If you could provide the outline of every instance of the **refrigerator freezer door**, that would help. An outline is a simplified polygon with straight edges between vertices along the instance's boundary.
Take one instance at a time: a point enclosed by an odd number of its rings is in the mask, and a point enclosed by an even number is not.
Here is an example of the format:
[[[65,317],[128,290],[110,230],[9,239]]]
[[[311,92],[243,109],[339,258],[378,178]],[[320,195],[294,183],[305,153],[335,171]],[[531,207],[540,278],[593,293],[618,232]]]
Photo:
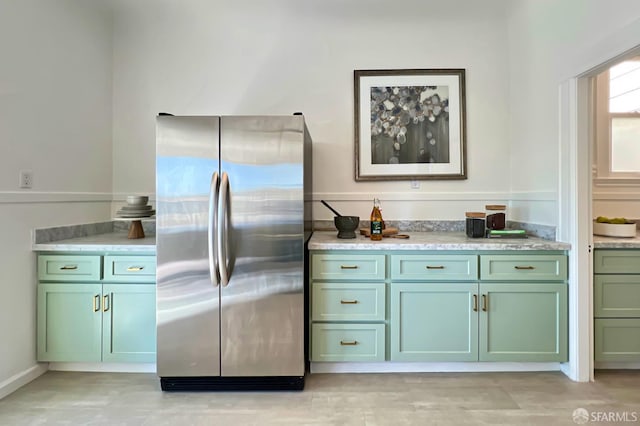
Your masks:
[[[221,173],[228,173],[228,203],[221,203],[218,214],[228,214],[224,232],[227,238],[225,265],[229,276],[228,286],[221,286],[221,376],[304,376],[304,201],[303,186],[304,122],[302,116],[250,117],[221,117]]]
[[[160,377],[211,376],[220,376],[219,309],[219,278],[217,272],[210,270],[216,256],[208,250],[215,238],[215,213],[209,209],[216,208],[218,180],[215,174],[219,169],[219,117],[185,117],[161,116],[157,119],[156,212],[157,270],[157,370]]]

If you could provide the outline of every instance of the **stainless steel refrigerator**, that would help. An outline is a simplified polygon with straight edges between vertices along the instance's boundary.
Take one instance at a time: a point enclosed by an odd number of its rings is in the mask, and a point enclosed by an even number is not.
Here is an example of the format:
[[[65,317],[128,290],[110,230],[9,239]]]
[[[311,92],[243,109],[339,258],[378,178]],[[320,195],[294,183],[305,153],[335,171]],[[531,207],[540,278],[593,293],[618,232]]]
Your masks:
[[[305,245],[311,229],[311,140],[302,115],[282,116],[174,116],[161,114],[157,117],[156,200],[157,278],[157,370],[163,390],[268,389],[303,389],[305,374]]]

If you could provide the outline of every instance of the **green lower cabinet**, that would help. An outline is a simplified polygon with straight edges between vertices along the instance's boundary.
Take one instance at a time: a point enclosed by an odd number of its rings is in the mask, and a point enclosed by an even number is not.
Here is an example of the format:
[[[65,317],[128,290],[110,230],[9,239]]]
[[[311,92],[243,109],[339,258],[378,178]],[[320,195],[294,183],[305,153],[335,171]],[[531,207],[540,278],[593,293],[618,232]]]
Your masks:
[[[500,284],[480,284],[480,319],[479,328],[480,342],[479,361],[538,362],[563,362],[568,360],[567,323],[567,285],[558,283],[500,283]]]
[[[101,358],[101,336],[102,322],[101,301],[102,285],[77,283],[64,284],[38,284],[37,349],[37,361],[92,362],[99,362]]]
[[[640,363],[640,249],[596,249],[594,255],[594,361],[603,362]]]
[[[622,362],[640,362],[640,318],[613,318],[611,319],[595,318],[595,331],[594,350],[595,361]]]
[[[65,283],[40,283],[38,287],[37,348],[37,360],[55,362],[155,362],[156,339],[155,314],[155,285],[143,284],[103,284]]]
[[[310,360],[316,362],[365,361],[428,362],[567,362],[568,356],[567,255],[559,251],[478,252],[416,251],[390,251],[385,254],[328,250],[311,252],[312,262],[310,297]],[[622,335],[633,341],[622,349],[625,353],[640,354],[640,324],[617,331],[604,331],[605,341],[618,346],[606,333],[616,336],[616,342],[622,341]],[[609,286],[609,292],[605,291],[602,305],[610,309],[635,309],[633,302],[618,296],[611,298],[611,292],[619,287]]]
[[[103,350],[102,361],[109,362],[156,362],[156,328],[155,305],[155,286],[142,284],[104,284],[103,293],[102,352]]]
[[[390,355],[392,361],[478,361],[478,316],[474,309],[477,305],[477,283],[391,283],[391,338]]]
[[[391,283],[391,313],[390,352],[392,361],[481,361],[512,362],[567,362],[567,284],[511,283],[482,284],[470,283]]]

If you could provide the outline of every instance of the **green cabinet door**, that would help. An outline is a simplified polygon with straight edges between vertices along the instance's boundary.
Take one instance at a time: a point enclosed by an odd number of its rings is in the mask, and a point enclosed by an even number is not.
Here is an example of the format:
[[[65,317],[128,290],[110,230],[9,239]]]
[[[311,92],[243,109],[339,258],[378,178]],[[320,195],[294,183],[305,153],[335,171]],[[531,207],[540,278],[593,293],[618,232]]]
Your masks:
[[[101,284],[66,283],[38,284],[37,343],[37,361],[91,362],[97,362],[101,360],[101,329],[102,325]]]
[[[390,355],[392,361],[478,361],[478,342],[477,283],[391,283],[391,308]]]
[[[480,342],[479,361],[544,362],[556,361],[561,362],[567,361],[567,285],[562,283],[498,283],[494,284],[480,284],[480,322],[479,326]]]
[[[156,362],[156,326],[155,303],[155,285],[141,284],[104,284],[103,289],[103,345],[103,362]]]

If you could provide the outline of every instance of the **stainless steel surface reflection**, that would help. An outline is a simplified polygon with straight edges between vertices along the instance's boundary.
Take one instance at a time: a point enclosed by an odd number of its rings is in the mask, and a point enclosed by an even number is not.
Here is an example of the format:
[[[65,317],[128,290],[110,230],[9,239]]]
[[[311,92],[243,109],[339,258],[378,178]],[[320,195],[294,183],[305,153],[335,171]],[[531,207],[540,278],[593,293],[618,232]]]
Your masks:
[[[210,203],[211,177],[219,168],[218,147],[219,119],[212,117],[157,117],[157,214],[157,371],[160,376],[207,376],[220,374],[219,297],[219,286],[215,274],[210,274],[209,259],[209,233],[213,231],[209,213]]]
[[[221,347],[222,375],[234,376],[277,375],[291,376],[304,374],[304,341],[303,256],[304,252],[303,145],[304,128],[301,118],[292,116],[279,119],[260,117],[223,117],[221,124],[221,169],[229,175],[231,223],[227,230],[231,277],[228,285],[221,288]]]
[[[158,317],[158,372],[159,376],[220,376],[225,377],[304,376],[304,259],[305,223],[310,223],[310,181],[310,143],[310,138],[302,116],[282,117],[158,117],[157,186]]]

